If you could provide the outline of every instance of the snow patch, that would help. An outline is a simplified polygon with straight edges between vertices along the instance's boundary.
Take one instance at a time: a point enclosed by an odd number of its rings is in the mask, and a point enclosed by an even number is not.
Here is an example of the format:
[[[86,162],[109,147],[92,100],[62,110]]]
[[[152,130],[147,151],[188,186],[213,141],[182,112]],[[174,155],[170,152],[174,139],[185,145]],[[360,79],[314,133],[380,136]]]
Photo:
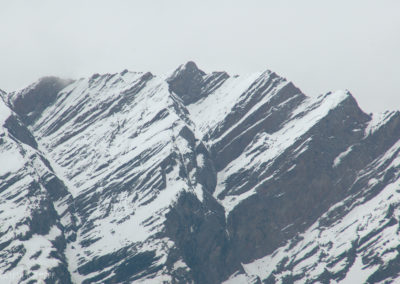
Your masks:
[[[230,212],[241,202],[251,196],[255,194],[256,194],[256,190],[254,188],[244,193],[239,195],[235,195],[227,196],[222,200],[220,202],[223,206],[225,210],[225,214],[226,218],[228,217]]]
[[[196,158],[197,166],[201,168],[204,167],[204,163],[205,165],[204,160],[205,162],[204,155],[202,154],[200,154],[196,156]]]
[[[366,283],[366,281],[370,275],[378,269],[378,266],[367,267],[362,263],[362,259],[361,257],[357,257],[354,263],[351,267],[346,276],[344,279],[340,281],[340,284],[347,284],[362,283]]]
[[[372,115],[371,121],[368,124],[365,130],[364,135],[365,137],[371,135],[376,131],[382,126],[386,124],[396,113],[397,112],[391,111],[388,111],[384,112],[373,114]]]
[[[5,104],[1,98],[0,99],[0,127],[3,126],[8,117],[11,116],[12,112],[11,111]]]
[[[13,172],[17,172],[19,170],[24,167],[25,162],[23,157],[21,155],[17,149],[13,148],[0,153],[0,176]]]
[[[211,129],[215,128],[228,114],[235,105],[240,97],[262,73],[253,74],[244,76],[228,78],[214,93],[199,101],[188,106],[187,109],[189,110],[190,116],[196,126],[197,136],[202,137]]]
[[[346,156],[352,151],[353,147],[354,146],[349,146],[351,147],[348,147],[345,151],[341,153],[334,159],[333,163],[333,167],[337,167]]]

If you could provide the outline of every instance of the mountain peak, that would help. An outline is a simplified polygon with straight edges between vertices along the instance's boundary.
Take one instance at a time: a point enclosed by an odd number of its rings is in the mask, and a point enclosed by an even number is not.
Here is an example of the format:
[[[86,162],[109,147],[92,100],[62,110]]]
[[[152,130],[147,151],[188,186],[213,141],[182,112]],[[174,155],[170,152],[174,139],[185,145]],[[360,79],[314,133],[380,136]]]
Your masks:
[[[206,74],[206,73],[199,69],[193,61],[188,62],[179,66],[167,80],[169,87],[170,91],[174,93],[180,97],[185,105],[195,102],[201,98],[201,89],[203,78]]]
[[[189,61],[187,62],[181,66],[186,69],[199,70],[199,69],[196,64],[196,63],[192,61]]]
[[[180,65],[172,74],[172,75],[168,77],[167,82],[172,81],[178,78],[184,78],[202,76],[206,75],[206,73],[198,68],[198,67],[195,62],[191,61],[189,61],[185,63]]]
[[[51,76],[43,77],[23,90],[17,92],[13,92],[9,94],[9,102],[12,109],[21,116],[25,123],[30,124],[38,118],[41,114],[43,110],[53,102],[56,98],[56,94],[62,89],[73,82],[73,80],[66,79],[62,79],[57,77]]]
[[[179,66],[166,80],[169,85],[169,90],[181,98],[184,104],[188,105],[196,102],[202,98],[208,96],[213,89],[223,84],[230,76],[225,72],[214,72],[207,74],[205,72],[198,68],[196,64],[192,61],[188,61],[188,62]]]

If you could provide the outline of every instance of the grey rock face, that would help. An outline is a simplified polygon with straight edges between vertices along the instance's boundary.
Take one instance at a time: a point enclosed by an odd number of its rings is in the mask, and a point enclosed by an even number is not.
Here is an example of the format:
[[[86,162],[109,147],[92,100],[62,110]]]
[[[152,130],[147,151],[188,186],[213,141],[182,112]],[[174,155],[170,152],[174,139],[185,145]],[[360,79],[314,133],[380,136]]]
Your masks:
[[[190,61],[185,64],[179,67],[167,80],[171,92],[173,92],[177,95],[182,99],[184,105],[188,105],[197,101],[203,97],[206,96],[221,85],[229,76],[226,72],[215,72],[209,75],[208,75],[198,68],[194,62]]]
[[[43,77],[38,82],[18,93],[11,94],[10,99],[11,97],[10,103],[13,110],[19,114],[21,118],[27,125],[31,125],[36,121],[41,114],[43,110],[50,105],[56,100],[56,96],[59,91],[74,81],[70,80],[65,80],[55,77]]]
[[[11,135],[21,142],[30,146],[36,149],[37,147],[37,143],[34,137],[23,122],[17,116],[13,115],[12,115],[8,117],[3,126],[8,130]]]
[[[166,79],[149,73],[123,72],[116,74],[99,74],[72,82],[48,77],[18,93],[1,94],[0,108],[10,115],[0,115],[0,255],[0,274],[17,282],[42,281],[49,283],[239,283],[307,283],[339,281],[377,283],[383,281],[399,281],[400,159],[400,113],[396,112],[370,116],[361,111],[354,97],[345,90],[309,98],[290,82],[270,71],[248,76],[230,76],[224,72],[204,73],[192,61],[181,66]]]
[[[237,269],[241,266],[238,260],[233,258],[230,252],[230,244],[228,235],[225,229],[225,220],[223,208],[213,199],[207,196],[202,204],[193,194],[182,194],[179,198],[177,204],[167,215],[166,230],[167,235],[176,243],[180,253],[185,261],[192,270],[193,279],[200,283],[218,283],[225,279]]]

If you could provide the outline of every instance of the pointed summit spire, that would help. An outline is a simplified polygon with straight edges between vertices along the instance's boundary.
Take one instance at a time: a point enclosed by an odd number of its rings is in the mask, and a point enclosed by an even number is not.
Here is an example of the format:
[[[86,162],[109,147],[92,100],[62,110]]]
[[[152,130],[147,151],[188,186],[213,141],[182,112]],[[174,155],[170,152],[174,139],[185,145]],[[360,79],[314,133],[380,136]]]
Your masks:
[[[172,92],[179,96],[183,101],[185,105],[187,105],[196,101],[201,98],[201,90],[202,84],[204,80],[203,77],[207,74],[199,69],[196,64],[192,61],[188,61],[188,62],[178,67],[173,73],[167,80],[171,92]]]
[[[206,75],[206,73],[198,68],[195,62],[191,61],[189,61],[184,64],[180,65],[173,73],[170,77],[171,78],[179,76],[183,74],[184,73],[198,74],[202,76]]]

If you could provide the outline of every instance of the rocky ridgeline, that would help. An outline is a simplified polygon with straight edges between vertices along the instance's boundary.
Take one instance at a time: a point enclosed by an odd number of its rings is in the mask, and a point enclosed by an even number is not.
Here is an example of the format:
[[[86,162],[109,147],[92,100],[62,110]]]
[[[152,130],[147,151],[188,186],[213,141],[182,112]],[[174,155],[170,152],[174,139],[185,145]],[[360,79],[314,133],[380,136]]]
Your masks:
[[[224,72],[204,73],[191,61],[166,76],[126,71],[115,74],[94,75],[89,78],[73,81],[50,77],[44,78],[19,92],[1,93],[0,116],[0,280],[14,283],[164,283],[340,283],[395,283],[400,273],[399,249],[400,159],[400,113],[394,112],[372,115],[365,114],[348,91],[338,91],[310,99],[290,82],[270,71],[244,76],[231,76]]]

